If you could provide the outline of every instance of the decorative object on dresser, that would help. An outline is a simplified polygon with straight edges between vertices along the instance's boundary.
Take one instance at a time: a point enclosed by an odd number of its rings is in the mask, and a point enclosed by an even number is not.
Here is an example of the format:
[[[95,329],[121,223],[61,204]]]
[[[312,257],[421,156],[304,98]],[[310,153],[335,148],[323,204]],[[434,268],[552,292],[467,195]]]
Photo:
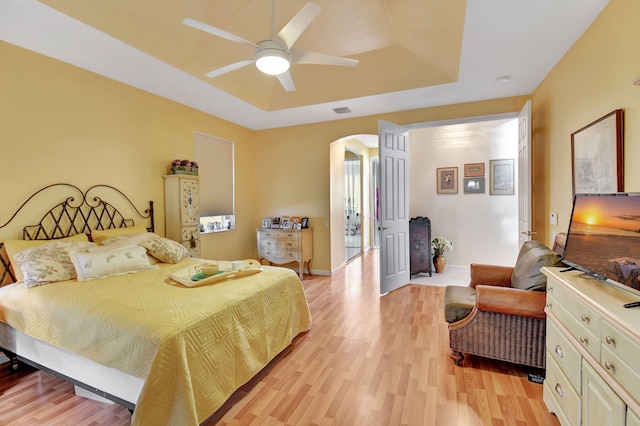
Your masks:
[[[624,136],[623,109],[617,109],[571,134],[572,181],[574,194],[583,193],[611,193],[624,191]]]
[[[166,237],[179,242],[190,250],[193,257],[200,257],[201,250],[200,243],[200,218],[199,177],[190,175],[177,174],[164,176],[165,182],[165,233]]]
[[[544,311],[545,299],[546,278],[539,269],[544,266],[556,266],[560,260],[560,255],[537,241],[528,241],[523,244],[514,267],[477,264],[470,264],[471,281],[468,287],[447,286],[444,299],[444,311],[445,319],[448,323],[451,357],[457,365],[461,365],[465,353],[541,368],[545,367],[545,315]]]
[[[409,220],[410,245],[411,249],[410,254],[410,275],[414,275],[420,273],[428,273],[430,277],[432,275],[431,260],[431,227],[429,218],[418,216]]]
[[[182,160],[176,159],[171,162],[169,168],[170,174],[181,174],[194,175],[198,175],[198,168],[199,170],[198,164],[194,161],[186,160]]]
[[[640,300],[640,292],[587,276],[580,271],[569,271],[558,268],[543,268],[542,272],[548,277],[546,311],[547,317],[547,329],[546,348],[547,358],[546,377],[543,389],[543,399],[549,411],[555,414],[562,425],[620,425],[637,426],[640,412],[640,373],[636,364],[640,356],[640,311],[636,308],[625,308],[623,304]]]
[[[312,235],[312,229],[307,228],[298,230],[294,229],[257,229],[257,242],[258,260],[261,261],[265,260],[275,264],[284,264],[297,262],[299,267],[298,270],[300,279],[303,280],[303,272],[304,264],[307,263],[307,271],[311,276],[311,264],[313,253],[312,248],[313,244]]]

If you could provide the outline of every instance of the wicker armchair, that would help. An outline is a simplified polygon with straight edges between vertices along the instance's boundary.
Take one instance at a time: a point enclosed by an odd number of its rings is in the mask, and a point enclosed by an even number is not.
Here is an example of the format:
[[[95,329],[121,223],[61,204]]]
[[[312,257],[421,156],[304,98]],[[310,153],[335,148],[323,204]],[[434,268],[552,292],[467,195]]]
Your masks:
[[[523,244],[514,267],[475,264],[471,264],[471,280],[468,287],[448,286],[445,295],[445,319],[448,323],[451,353],[451,357],[457,365],[461,365],[465,353],[541,368],[545,366],[545,345],[546,327],[544,310],[546,298],[546,277],[539,271],[542,266],[554,266],[559,263],[561,255],[536,241],[530,241]]]

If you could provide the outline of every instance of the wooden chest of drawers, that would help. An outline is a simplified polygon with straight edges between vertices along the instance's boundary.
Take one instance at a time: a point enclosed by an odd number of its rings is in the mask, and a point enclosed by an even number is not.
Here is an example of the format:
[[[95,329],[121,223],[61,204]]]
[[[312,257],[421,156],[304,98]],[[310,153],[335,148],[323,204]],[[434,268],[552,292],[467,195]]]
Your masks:
[[[637,328],[640,323],[640,312],[639,308],[623,309],[625,303],[638,300],[638,296],[599,280],[583,278],[578,271],[560,273],[560,268],[542,268],[543,273],[548,276],[547,295],[546,377],[543,390],[543,399],[550,411],[556,414],[562,425],[580,425],[637,426],[640,409],[640,375],[638,365],[640,357],[640,333]]]
[[[259,261],[265,260],[275,264],[285,264],[294,262],[298,262],[300,279],[303,279],[303,267],[306,262],[309,275],[311,274],[312,246],[312,230],[310,228],[299,230],[267,229],[257,229],[257,256]]]

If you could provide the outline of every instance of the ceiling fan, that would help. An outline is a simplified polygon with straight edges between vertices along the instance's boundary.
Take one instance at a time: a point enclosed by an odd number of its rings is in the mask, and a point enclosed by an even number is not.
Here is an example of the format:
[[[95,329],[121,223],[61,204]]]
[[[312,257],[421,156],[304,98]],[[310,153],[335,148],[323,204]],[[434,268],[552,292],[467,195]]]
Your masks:
[[[271,33],[271,38],[255,43],[220,29],[189,18],[183,19],[183,24],[228,40],[253,47],[255,51],[253,58],[234,63],[212,71],[204,75],[213,78],[251,64],[255,63],[258,69],[264,73],[277,76],[280,83],[286,92],[296,91],[289,69],[291,64],[312,64],[342,66],[355,67],[359,61],[353,59],[335,56],[292,48],[293,45],[320,12],[321,6],[309,1],[276,35],[274,30],[275,12],[275,0],[272,0]]]

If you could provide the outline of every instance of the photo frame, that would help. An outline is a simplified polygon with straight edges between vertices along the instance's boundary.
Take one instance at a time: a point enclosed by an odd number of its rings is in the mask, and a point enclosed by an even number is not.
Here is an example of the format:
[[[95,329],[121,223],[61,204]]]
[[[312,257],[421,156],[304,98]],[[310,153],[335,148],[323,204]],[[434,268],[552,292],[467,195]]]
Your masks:
[[[500,159],[498,160],[490,160],[490,195],[514,195],[514,159]]]
[[[473,178],[464,178],[464,186],[463,190],[465,194],[485,194],[485,177],[475,177]]]
[[[309,221],[308,217],[302,217],[301,220],[301,228],[303,229],[308,228],[308,221]]]
[[[572,187],[574,194],[581,193],[611,193],[624,191],[624,164],[623,109],[617,109],[571,134]]]
[[[483,162],[481,163],[468,163],[464,165],[464,177],[484,177],[485,173],[485,163]]]
[[[262,228],[265,229],[270,229],[271,227],[271,223],[272,219],[270,218],[263,218],[262,221]]]
[[[437,190],[437,194],[454,194],[458,193],[458,167],[447,167],[443,168],[437,168],[436,173]]]
[[[274,229],[280,229],[281,218],[278,216],[274,217],[273,216],[271,223],[271,228]]]

